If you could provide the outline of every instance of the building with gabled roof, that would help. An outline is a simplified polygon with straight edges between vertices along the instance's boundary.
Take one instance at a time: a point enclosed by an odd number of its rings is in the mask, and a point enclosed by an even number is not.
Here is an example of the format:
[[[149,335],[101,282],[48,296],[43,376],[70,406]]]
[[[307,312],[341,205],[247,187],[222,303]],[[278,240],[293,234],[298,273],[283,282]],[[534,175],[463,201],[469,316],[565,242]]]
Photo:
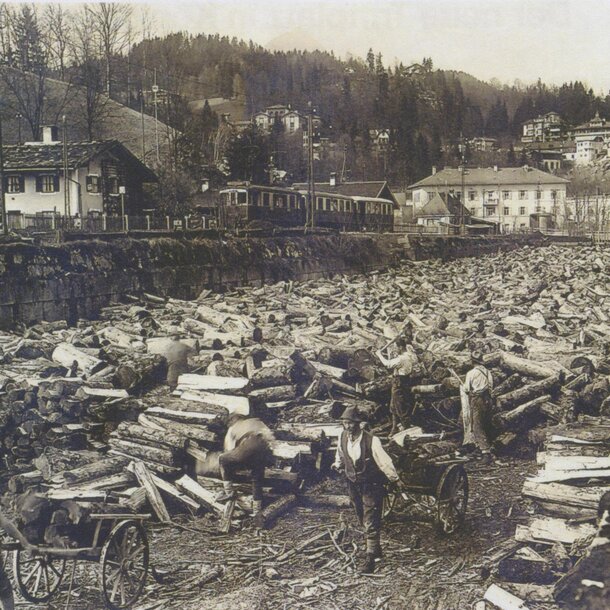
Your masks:
[[[83,217],[90,213],[111,214],[138,214],[143,206],[143,184],[157,182],[157,175],[117,140],[86,142],[67,142],[65,160],[62,142],[57,140],[57,130],[53,127],[44,127],[42,142],[31,142],[20,145],[3,146],[5,204],[8,215],[30,215],[49,213]]]
[[[513,168],[448,168],[438,171],[433,167],[433,174],[407,187],[413,194],[415,215],[438,193],[449,194],[461,201],[473,217],[495,222],[499,224],[503,232],[509,232],[534,228],[550,228],[555,225],[565,202],[568,180],[540,170],[526,166]]]

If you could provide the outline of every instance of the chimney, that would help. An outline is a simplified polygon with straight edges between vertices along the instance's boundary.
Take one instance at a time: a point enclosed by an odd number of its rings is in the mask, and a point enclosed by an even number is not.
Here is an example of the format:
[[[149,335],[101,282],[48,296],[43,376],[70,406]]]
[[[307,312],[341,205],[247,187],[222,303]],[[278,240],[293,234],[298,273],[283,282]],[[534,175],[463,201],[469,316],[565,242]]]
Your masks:
[[[435,175],[437,172],[437,168],[436,166],[432,166],[432,175]]]
[[[337,186],[337,176],[335,172],[331,172],[330,174],[330,178],[329,183],[330,181],[330,186]]]
[[[42,126],[42,144],[52,144],[59,143],[59,131],[57,125],[52,125],[48,126]]]

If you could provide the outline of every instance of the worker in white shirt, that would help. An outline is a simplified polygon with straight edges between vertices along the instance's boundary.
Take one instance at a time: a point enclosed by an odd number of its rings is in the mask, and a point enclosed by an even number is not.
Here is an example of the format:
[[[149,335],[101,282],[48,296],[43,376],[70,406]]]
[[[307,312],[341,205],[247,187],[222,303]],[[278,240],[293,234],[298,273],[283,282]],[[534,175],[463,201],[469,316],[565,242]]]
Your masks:
[[[464,433],[463,446],[467,448],[474,448],[481,451],[485,459],[491,461],[490,444],[488,436],[493,404],[492,394],[493,384],[493,378],[491,372],[482,364],[482,353],[475,351],[470,355],[474,366],[467,374],[465,380],[460,389]]]
[[[364,526],[366,541],[366,556],[361,569],[362,573],[373,573],[375,566],[375,561],[380,559],[382,555],[380,541],[383,499],[385,494],[384,484],[389,481],[398,484],[400,480],[391,458],[382,447],[380,439],[362,428],[363,418],[356,407],[348,406],[342,415],[343,430],[340,436],[333,468],[338,471],[343,469],[347,478],[350,498],[360,524]]]
[[[233,481],[235,472],[244,469],[250,470],[252,478],[253,504],[254,514],[259,513],[262,508],[262,484],[264,477],[265,467],[271,463],[272,453],[271,446],[275,439],[272,432],[260,419],[234,414],[229,417],[228,428],[224,442],[224,450],[219,457],[219,464],[224,490],[215,500],[220,501],[227,501],[234,497]]]
[[[382,364],[393,371],[390,406],[392,425],[390,436],[394,435],[399,429],[409,427],[414,405],[411,390],[413,383],[412,375],[414,368],[418,363],[418,358],[412,346],[407,344],[406,339],[402,335],[394,342],[399,354],[393,358],[389,358],[384,355],[382,350],[377,350],[376,354]]]

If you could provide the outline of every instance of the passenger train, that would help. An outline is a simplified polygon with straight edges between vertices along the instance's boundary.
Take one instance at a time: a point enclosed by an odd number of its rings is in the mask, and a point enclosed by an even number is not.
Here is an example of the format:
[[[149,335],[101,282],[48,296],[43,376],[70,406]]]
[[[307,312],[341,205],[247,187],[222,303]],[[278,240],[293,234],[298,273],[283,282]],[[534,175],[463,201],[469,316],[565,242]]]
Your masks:
[[[226,228],[242,228],[252,221],[266,221],[279,226],[292,227],[305,226],[308,219],[307,211],[309,198],[309,191],[296,188],[266,186],[243,184],[220,190],[220,208],[221,220]],[[335,192],[316,191],[313,213],[313,226],[331,228],[341,231],[362,231],[393,232],[394,204],[391,199],[360,196],[349,196]]]

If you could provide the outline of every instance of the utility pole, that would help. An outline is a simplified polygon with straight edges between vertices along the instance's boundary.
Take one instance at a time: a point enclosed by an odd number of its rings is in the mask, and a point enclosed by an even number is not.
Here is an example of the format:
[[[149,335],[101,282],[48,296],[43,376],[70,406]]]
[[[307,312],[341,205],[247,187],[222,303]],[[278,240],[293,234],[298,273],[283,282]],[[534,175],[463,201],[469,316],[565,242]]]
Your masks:
[[[2,126],[2,120],[0,116],[0,205],[2,228],[3,235],[7,235],[8,231],[5,196],[4,179],[4,164],[3,149]]]
[[[143,90],[139,90],[140,106],[141,121],[142,153],[142,162],[145,163],[146,152],[145,141],[145,132],[144,109],[144,94]]]
[[[66,116],[62,115],[63,137],[63,161],[64,183],[64,214],[66,219],[70,217],[70,196],[69,189],[68,166],[67,138],[66,125]]]
[[[154,98],[154,105],[155,127],[156,156],[157,163],[160,164],[159,140],[158,125],[158,117],[157,98],[157,94],[159,90],[157,83],[157,71],[155,67],[154,72],[154,83],[152,87]]]
[[[17,112],[16,116],[18,123],[18,144],[21,145],[22,143],[22,129],[21,124],[22,114]]]
[[[308,222],[305,224],[309,224],[312,228],[315,227],[315,188],[314,165],[313,140],[313,128],[312,103],[309,101],[308,128],[308,181],[309,209]]]
[[[341,184],[345,181],[344,180],[345,169],[346,163],[347,145],[345,145],[343,149],[343,159],[341,172],[340,177]]]

